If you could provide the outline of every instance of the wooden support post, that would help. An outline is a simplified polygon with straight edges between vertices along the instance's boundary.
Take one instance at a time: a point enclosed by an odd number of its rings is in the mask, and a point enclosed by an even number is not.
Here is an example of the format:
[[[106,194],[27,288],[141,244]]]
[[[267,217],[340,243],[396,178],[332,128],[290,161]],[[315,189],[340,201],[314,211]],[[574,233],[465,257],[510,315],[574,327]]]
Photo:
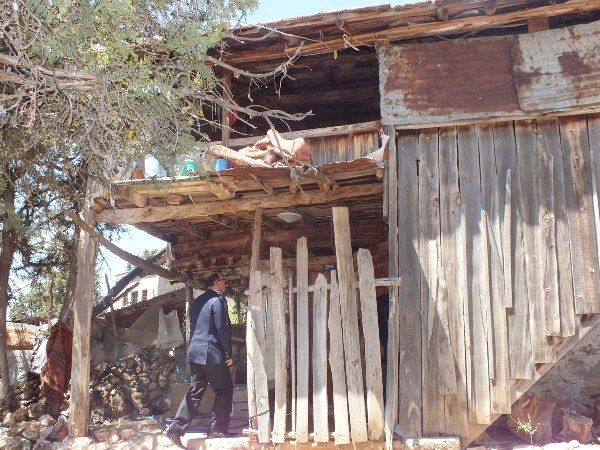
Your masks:
[[[367,392],[367,406],[369,441],[381,441],[384,436],[384,406],[380,346],[376,296],[373,261],[370,252],[366,249],[359,249],[357,256],[362,327],[364,339],[365,369],[365,376]]]
[[[255,392],[254,359],[254,355],[258,350],[255,335],[254,322],[252,316],[252,297],[248,298],[246,339],[247,343],[247,377],[248,407],[250,420],[250,424],[253,428],[257,428],[257,424],[256,413],[257,415]],[[262,217],[262,211],[258,208],[254,213],[254,220],[252,234],[252,245],[250,263],[250,270],[251,286],[253,281],[252,279],[258,267],[260,256]]]
[[[90,396],[90,341],[92,305],[95,280],[96,259],[98,248],[98,242],[84,229],[80,227],[77,251],[77,261],[78,269],[73,296],[75,300],[73,308],[73,333],[71,383],[69,410],[69,436],[74,437],[81,437],[87,435],[88,427]],[[91,205],[91,195],[87,196],[86,203],[81,214],[81,220],[92,228],[94,221]]]
[[[292,270],[288,268],[288,308],[289,312],[290,348],[290,358],[291,380],[291,426],[292,432],[296,433],[296,327],[294,295],[292,291],[293,285],[293,279]]]
[[[313,387],[313,418],[314,442],[328,442],[329,438],[328,417],[327,376],[327,280],[323,274],[318,274],[315,284],[315,288],[313,306],[313,343],[312,347]]]
[[[346,378],[344,363],[344,357],[342,333],[341,315],[336,271],[331,271],[331,280],[330,307],[328,319],[329,341],[329,362],[332,376],[333,390],[334,418],[334,441],[335,445],[350,444],[348,416],[348,406]]]
[[[308,246],[306,237],[302,237],[297,240],[297,274],[296,278],[297,290],[297,343],[297,349],[296,353],[297,359],[297,375],[296,438],[299,443],[308,443],[308,388],[310,363],[309,358],[309,327],[308,304]]]
[[[385,418],[385,433],[387,450],[393,450],[393,429],[398,417],[398,369],[399,319],[398,286],[392,286],[389,290],[388,344],[387,351]],[[393,127],[386,127],[386,134],[390,136],[388,160],[384,180],[385,192],[387,192],[387,206],[384,204],[384,216],[388,216],[388,226],[389,266],[388,277],[398,277],[398,218],[397,214],[398,198],[397,185],[398,181],[397,172],[398,163],[396,149],[396,134]]]
[[[283,277],[282,252],[281,248],[270,248],[271,299],[272,304],[274,336],[275,382],[275,407],[273,425],[272,440],[274,444],[284,443],[286,432],[287,400],[287,370],[286,365],[287,335],[285,315],[285,304],[283,286]]]
[[[254,378],[254,391],[256,410],[256,418],[258,429],[258,437],[259,443],[264,444],[269,443],[270,439],[270,413],[265,355],[267,350],[265,344],[264,325],[265,319],[262,286],[262,276],[261,271],[256,270],[250,280],[250,289],[251,293],[250,302],[250,327],[252,331],[252,336],[253,350],[252,355],[253,359],[252,363]]]
[[[364,391],[358,325],[356,292],[354,286],[354,271],[350,232],[349,213],[347,207],[333,207],[332,211],[334,230],[340,299],[348,390],[348,400],[351,407],[349,411],[350,415],[350,429],[353,442],[366,442],[368,439],[364,398]]]

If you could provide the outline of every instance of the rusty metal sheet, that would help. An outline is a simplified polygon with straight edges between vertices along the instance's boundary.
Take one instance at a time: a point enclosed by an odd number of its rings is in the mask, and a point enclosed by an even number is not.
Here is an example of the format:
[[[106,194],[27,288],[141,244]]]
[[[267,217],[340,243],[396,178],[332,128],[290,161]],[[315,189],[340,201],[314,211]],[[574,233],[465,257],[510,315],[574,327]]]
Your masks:
[[[387,47],[380,52],[380,86],[382,123],[388,125],[426,124],[479,118],[492,115],[515,115],[519,113],[518,97],[513,80],[513,65],[511,53],[516,37],[512,36],[497,37],[450,41]]]
[[[515,82],[521,108],[525,111],[540,111],[566,109],[577,107],[590,107],[600,105],[600,21],[592,23],[522,35],[518,36],[514,54],[515,66]]]
[[[380,86],[382,123],[386,125],[411,126],[415,127],[464,121],[519,117],[533,117],[544,114],[572,111],[589,111],[600,106],[600,21],[521,35],[499,37],[488,37],[421,44],[391,46],[380,50]]]

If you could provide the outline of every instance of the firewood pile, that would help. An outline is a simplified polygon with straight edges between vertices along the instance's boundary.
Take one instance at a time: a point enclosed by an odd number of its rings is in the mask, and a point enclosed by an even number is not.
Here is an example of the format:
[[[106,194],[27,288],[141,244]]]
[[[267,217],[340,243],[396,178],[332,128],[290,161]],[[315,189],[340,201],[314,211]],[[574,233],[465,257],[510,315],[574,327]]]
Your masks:
[[[311,163],[311,155],[309,146],[305,138],[285,139],[276,130],[269,130],[265,136],[257,141],[251,146],[245,147],[237,151],[222,145],[215,145],[208,150],[212,155],[229,160],[234,166],[269,167],[286,167]]]

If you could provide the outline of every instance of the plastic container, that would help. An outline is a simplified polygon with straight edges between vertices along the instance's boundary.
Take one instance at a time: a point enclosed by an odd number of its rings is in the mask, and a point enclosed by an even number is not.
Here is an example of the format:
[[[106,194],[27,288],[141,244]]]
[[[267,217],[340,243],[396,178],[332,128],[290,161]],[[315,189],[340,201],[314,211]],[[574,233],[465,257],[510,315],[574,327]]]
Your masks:
[[[161,177],[166,177],[167,175],[166,171],[157,159],[151,154],[147,154],[144,159],[144,173],[146,178]]]
[[[215,167],[216,171],[219,171],[228,169],[232,166],[230,166],[230,162],[228,160],[220,158],[217,158],[215,162]]]
[[[182,165],[180,173],[180,175],[185,176],[189,176],[194,175],[198,173],[198,165],[195,161],[191,160],[186,160]]]

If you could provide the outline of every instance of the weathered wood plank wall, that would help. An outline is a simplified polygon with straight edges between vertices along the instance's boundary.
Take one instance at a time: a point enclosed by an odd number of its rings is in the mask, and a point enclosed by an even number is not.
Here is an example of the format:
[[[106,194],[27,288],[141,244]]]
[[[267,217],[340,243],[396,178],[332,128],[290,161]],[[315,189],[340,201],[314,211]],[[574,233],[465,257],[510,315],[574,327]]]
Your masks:
[[[400,362],[398,418],[405,436],[454,434],[466,436],[470,424],[489,424],[497,414],[510,412],[510,389],[519,381],[534,379],[534,364],[555,362],[556,352],[555,338],[572,336],[582,315],[600,313],[598,242],[599,209],[597,191],[600,115],[582,115],[565,118],[398,131],[396,161],[391,173],[397,172],[398,191],[397,204],[387,209],[397,213],[398,239],[390,253],[398,253],[402,286],[400,290]],[[450,383],[446,373],[452,373],[453,379]]]

